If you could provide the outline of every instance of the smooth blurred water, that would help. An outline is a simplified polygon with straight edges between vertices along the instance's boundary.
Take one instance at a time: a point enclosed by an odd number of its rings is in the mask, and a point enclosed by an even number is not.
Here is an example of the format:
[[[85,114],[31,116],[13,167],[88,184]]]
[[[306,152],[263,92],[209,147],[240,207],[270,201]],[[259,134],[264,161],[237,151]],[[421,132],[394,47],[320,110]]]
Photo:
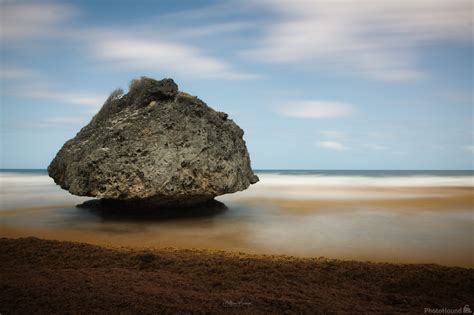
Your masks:
[[[332,258],[401,262],[434,263],[473,267],[473,198],[474,176],[472,171],[292,171],[257,171],[261,181],[242,192],[216,198],[225,204],[226,208],[204,209],[197,211],[179,210],[175,213],[143,213],[137,208],[124,212],[88,207],[76,207],[92,198],[74,196],[56,186],[44,170],[2,170],[0,174],[0,236],[16,237],[31,236],[117,246],[207,248],[242,251],[256,253],[276,253],[303,256],[324,256]]]

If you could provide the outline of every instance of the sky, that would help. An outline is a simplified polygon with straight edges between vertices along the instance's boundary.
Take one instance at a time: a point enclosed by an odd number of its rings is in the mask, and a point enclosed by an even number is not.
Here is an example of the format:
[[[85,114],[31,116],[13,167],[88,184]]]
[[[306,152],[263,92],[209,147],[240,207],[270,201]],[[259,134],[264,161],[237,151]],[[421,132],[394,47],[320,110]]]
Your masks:
[[[181,90],[197,96],[214,109],[226,112],[243,129],[254,169],[472,169],[474,156],[473,101],[473,1],[466,0],[297,1],[293,0],[189,1],[86,1],[0,1],[1,62],[0,67],[0,168],[46,168],[64,142],[73,137],[98,111],[110,92],[120,87],[126,90],[131,79],[143,76],[174,79]]]

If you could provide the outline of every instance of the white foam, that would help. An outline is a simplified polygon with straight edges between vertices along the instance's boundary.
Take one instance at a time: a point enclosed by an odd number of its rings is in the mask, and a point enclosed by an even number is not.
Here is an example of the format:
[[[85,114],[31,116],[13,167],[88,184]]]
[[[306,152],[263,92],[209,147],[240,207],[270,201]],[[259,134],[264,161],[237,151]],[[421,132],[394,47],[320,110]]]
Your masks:
[[[279,187],[297,186],[302,187],[306,186],[317,187],[407,187],[474,187],[474,176],[402,176],[379,177],[357,176],[336,176],[314,175],[294,175],[272,174],[258,174],[260,181],[256,186]]]
[[[32,174],[8,172],[2,172],[0,175],[0,185],[4,188],[13,185],[17,186],[18,185],[50,185],[48,184],[54,185],[54,180],[47,175],[43,174]]]
[[[257,198],[261,197],[298,200],[335,199],[356,199],[360,200],[375,199],[396,199],[419,198],[425,197],[430,198],[443,197],[457,192],[448,190],[444,191],[422,190],[425,188],[474,187],[474,176],[400,176],[380,177],[358,176],[310,175],[258,174],[260,181],[246,190],[238,193],[219,197],[222,201],[243,198]]]

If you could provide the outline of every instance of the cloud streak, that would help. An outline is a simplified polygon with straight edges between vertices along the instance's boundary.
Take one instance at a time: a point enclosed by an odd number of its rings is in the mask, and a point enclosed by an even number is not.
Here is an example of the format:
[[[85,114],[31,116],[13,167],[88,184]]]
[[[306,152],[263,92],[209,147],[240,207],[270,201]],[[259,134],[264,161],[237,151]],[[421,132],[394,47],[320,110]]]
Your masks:
[[[321,147],[327,149],[339,151],[343,151],[348,149],[347,147],[340,143],[335,141],[321,141],[317,144]]]
[[[102,38],[93,42],[94,55],[106,61],[118,64],[122,68],[157,71],[169,73],[171,75],[190,76],[194,78],[213,79],[228,79],[232,80],[247,79],[254,79],[258,77],[254,75],[236,71],[227,63],[217,58],[211,57],[207,55],[200,50],[191,46],[163,40],[151,39],[137,39],[134,36],[126,37],[110,34],[106,38]]]
[[[31,3],[26,2],[22,3],[6,2],[2,1],[0,14],[1,18],[0,36],[3,41],[16,42],[14,41],[36,38],[42,36],[54,36],[61,32],[61,25],[76,15],[77,11],[74,7],[67,5],[51,3]]]
[[[66,104],[80,105],[93,106],[99,108],[103,104],[107,97],[104,95],[94,93],[75,91],[64,91],[59,89],[55,89],[50,87],[46,88],[38,88],[34,87],[25,89],[25,91],[23,86],[20,92],[17,89],[17,95],[22,97],[26,97],[36,99],[40,99],[49,100],[57,103]]]
[[[269,10],[277,16],[277,21],[264,28],[264,34],[257,47],[248,51],[244,54],[260,61],[283,64],[296,65],[306,68],[316,65],[330,67],[342,72],[350,71],[372,79],[394,81],[419,79],[425,75],[416,67],[417,49],[425,43],[445,40],[468,42],[472,40],[472,4],[470,0],[392,1],[320,1],[269,0],[257,3],[265,10]]]
[[[11,67],[0,69],[1,80],[5,83],[1,92],[7,95],[13,95],[17,97],[41,100],[47,100],[62,104],[69,104],[99,107],[103,104],[107,97],[106,95],[84,91],[77,91],[65,90],[54,86],[54,83],[42,76],[39,72],[27,68]]]
[[[11,67],[4,67],[0,68],[0,78],[3,80],[11,80],[30,79],[35,78],[38,74],[29,69],[23,68],[13,67],[9,66]]]
[[[2,41],[27,46],[38,40],[47,38],[77,46],[84,50],[84,55],[95,61],[99,60],[113,69],[121,71],[141,71],[145,70],[163,73],[173,77],[178,76],[199,79],[212,79],[245,80],[261,78],[261,76],[239,70],[227,59],[211,55],[207,50],[200,48],[198,44],[191,44],[189,38],[231,33],[250,28],[255,24],[247,21],[226,22],[184,26],[180,25],[173,26],[157,23],[146,22],[129,25],[125,28],[121,25],[110,25],[106,27],[97,27],[91,26],[76,28],[72,22],[73,18],[79,14],[79,9],[73,6],[50,3],[15,3],[2,3],[0,33]]]
[[[302,101],[292,102],[280,107],[279,111],[282,115],[290,117],[299,118],[317,119],[328,118],[332,118],[343,117],[351,115],[354,111],[353,107],[351,104],[339,102],[327,101],[308,100]]]

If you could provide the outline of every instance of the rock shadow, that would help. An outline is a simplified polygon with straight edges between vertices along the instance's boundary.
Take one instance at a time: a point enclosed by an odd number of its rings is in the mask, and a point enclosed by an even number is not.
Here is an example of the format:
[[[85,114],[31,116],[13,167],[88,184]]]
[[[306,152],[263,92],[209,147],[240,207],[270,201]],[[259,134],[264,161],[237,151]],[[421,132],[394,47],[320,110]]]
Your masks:
[[[197,218],[213,217],[224,214],[228,210],[227,206],[223,203],[214,199],[206,202],[195,205],[172,206],[148,207],[144,207],[139,204],[135,204],[131,202],[115,202],[111,203],[105,200],[98,199],[94,199],[75,206],[101,218],[103,221],[117,221],[140,222],[152,222],[173,220]]]

